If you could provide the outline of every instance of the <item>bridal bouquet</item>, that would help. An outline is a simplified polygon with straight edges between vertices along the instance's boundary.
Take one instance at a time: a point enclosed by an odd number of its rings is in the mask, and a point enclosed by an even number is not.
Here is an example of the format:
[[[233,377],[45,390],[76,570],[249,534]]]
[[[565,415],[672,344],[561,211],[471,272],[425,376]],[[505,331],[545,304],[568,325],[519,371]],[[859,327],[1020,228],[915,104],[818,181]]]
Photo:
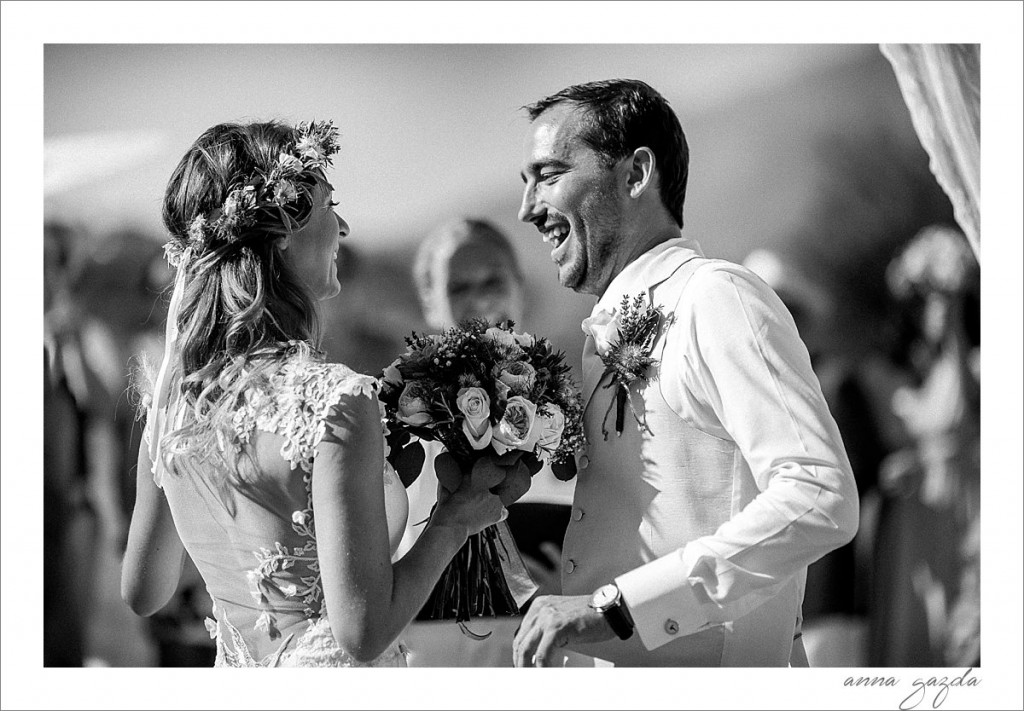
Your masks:
[[[583,405],[562,353],[555,353],[547,340],[514,331],[512,321],[493,326],[482,320],[470,320],[436,335],[413,334],[406,338],[407,351],[382,372],[380,393],[391,461],[407,486],[418,476],[424,455],[418,441],[438,441],[459,465],[458,470],[438,467],[438,479],[442,487],[454,492],[478,458],[490,454],[526,457],[530,471],[538,471],[540,462],[549,462],[556,476],[565,480],[575,475],[575,455],[585,444],[582,421]],[[520,605],[535,591],[504,521],[471,537],[445,571],[427,603],[432,619],[454,619],[461,623],[476,615],[517,614]],[[513,490],[514,482],[505,482],[491,491]]]

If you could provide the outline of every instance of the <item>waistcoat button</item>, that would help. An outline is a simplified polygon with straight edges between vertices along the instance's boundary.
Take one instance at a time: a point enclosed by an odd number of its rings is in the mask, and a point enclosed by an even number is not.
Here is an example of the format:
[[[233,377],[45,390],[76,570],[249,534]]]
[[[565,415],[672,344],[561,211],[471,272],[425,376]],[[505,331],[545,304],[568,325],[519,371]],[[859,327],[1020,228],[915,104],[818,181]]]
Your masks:
[[[666,634],[674,635],[678,633],[679,629],[678,623],[672,619],[667,619],[665,622],[664,627]]]
[[[565,567],[565,573],[573,573],[577,565],[574,560],[571,559],[566,562]]]
[[[573,520],[578,521],[582,519],[584,515],[584,511],[579,508],[575,508],[572,514]]]

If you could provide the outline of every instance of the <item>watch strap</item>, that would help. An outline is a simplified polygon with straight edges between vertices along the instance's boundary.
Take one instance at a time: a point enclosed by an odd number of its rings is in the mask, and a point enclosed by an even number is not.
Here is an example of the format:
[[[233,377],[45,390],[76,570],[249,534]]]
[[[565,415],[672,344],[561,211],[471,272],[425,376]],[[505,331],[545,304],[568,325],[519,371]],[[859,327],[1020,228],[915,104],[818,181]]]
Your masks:
[[[632,635],[634,631],[634,627],[626,612],[624,605],[621,603],[614,605],[603,611],[603,615],[615,633],[620,639],[625,640],[629,639]]]
[[[634,624],[626,606],[620,590],[618,593],[616,599],[612,604],[598,608],[614,632],[620,639],[625,640],[629,639],[632,635],[634,630]]]

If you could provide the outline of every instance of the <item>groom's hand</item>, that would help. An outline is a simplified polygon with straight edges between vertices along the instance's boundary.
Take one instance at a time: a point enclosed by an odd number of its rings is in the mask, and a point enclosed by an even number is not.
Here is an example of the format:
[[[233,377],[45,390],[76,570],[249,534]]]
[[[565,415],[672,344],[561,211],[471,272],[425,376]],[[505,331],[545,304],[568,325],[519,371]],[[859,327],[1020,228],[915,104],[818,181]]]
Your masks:
[[[615,634],[601,613],[590,607],[591,595],[576,596],[541,596],[534,600],[513,641],[513,662],[516,667],[534,666],[539,667],[551,666],[552,660],[563,648],[580,643],[592,643],[616,638]]]

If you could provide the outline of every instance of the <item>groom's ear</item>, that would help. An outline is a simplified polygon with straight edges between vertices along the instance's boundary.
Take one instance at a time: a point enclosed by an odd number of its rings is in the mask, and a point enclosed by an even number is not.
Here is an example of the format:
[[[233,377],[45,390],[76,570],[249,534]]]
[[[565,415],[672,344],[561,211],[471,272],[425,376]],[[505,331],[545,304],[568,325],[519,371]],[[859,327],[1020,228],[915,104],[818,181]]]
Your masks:
[[[631,199],[639,198],[649,187],[654,181],[654,173],[656,166],[656,159],[651,149],[641,146],[634,151],[632,156],[628,158],[627,185]]]

